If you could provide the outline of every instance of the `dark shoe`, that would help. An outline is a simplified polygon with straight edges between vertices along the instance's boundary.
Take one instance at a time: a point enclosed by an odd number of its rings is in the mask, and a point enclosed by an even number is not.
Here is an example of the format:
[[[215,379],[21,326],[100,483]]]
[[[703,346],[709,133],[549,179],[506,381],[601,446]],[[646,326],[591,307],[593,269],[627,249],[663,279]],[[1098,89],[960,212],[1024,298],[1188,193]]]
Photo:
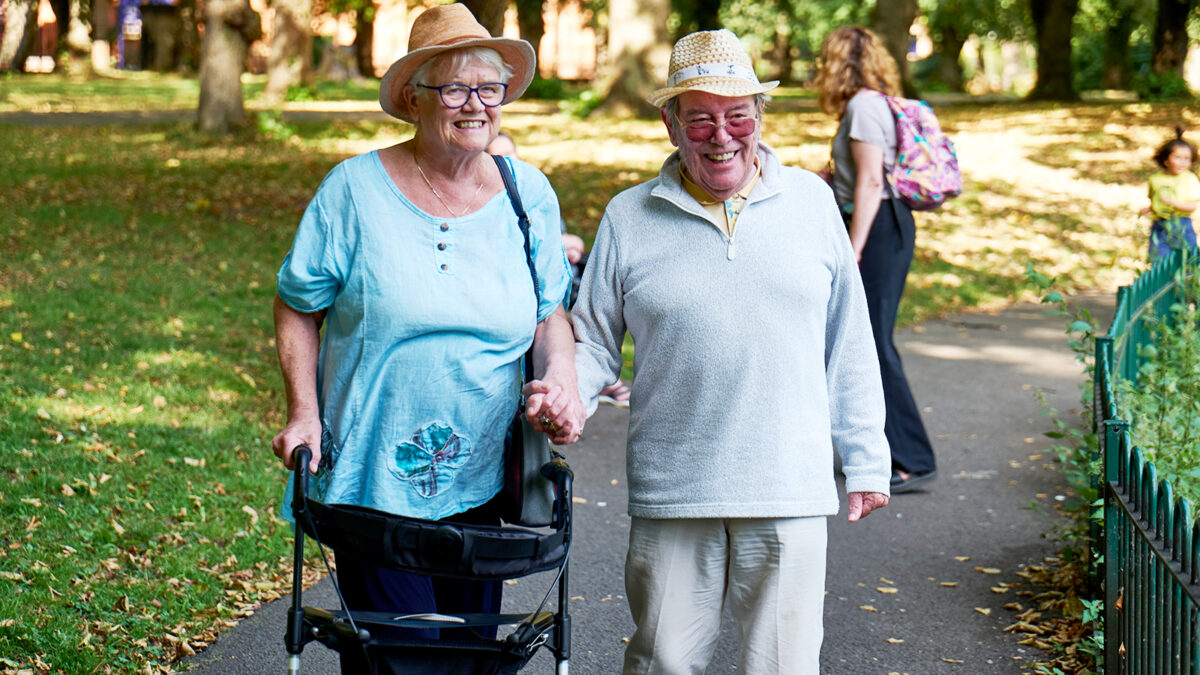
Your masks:
[[[893,471],[890,481],[890,493],[895,494],[910,492],[931,481],[936,478],[937,474],[936,468],[925,472],[912,473],[906,478],[902,478],[898,471]]]

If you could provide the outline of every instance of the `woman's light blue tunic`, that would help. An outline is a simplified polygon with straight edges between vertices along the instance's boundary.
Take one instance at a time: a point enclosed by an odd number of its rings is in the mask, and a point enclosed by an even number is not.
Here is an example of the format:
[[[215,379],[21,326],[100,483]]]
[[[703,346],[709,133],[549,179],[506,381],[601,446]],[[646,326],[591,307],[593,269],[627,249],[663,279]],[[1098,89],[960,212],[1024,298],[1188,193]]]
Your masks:
[[[518,189],[531,221],[530,241],[543,298],[537,308],[523,241],[510,200],[503,190],[477,212],[458,218],[434,218],[411,203],[387,175],[376,151],[343,161],[328,174],[307,209],[278,275],[277,292],[286,304],[304,313],[327,310],[318,364],[317,384],[323,430],[321,467],[311,482],[313,497],[329,503],[355,504],[410,517],[437,519],[487,503],[502,486],[502,450],[507,430],[517,410],[521,381],[520,359],[532,343],[535,325],[562,303],[569,288],[569,268],[561,245],[559,203],[546,177],[532,166],[511,159]]]

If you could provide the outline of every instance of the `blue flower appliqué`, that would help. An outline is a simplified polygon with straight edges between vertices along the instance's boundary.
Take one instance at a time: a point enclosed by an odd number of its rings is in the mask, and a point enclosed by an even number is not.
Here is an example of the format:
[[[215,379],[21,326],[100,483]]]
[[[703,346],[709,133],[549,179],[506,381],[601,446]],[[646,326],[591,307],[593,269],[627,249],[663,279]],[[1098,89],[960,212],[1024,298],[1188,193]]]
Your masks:
[[[420,430],[410,440],[397,444],[394,463],[390,470],[397,478],[409,482],[421,497],[428,498],[435,497],[449,487],[453,481],[456,470],[465,465],[469,458],[472,450],[470,441],[458,435],[448,426],[438,423],[433,423]]]

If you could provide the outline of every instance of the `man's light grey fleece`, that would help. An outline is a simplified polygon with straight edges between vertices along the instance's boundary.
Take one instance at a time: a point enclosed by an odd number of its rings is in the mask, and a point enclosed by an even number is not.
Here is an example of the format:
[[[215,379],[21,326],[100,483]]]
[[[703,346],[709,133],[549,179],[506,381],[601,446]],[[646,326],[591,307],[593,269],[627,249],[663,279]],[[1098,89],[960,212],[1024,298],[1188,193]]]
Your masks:
[[[884,434],[884,400],[865,298],[856,263],[830,188],[812,172],[781,166],[770,147],[759,145],[762,174],[729,238],[680,183],[677,151],[666,160],[657,178],[618,194],[608,205],[586,267],[574,315],[580,392],[590,412],[595,411],[599,389],[615,380],[621,368],[621,342],[627,329],[636,344],[627,459],[630,516],[653,518],[799,517],[835,514],[839,510],[832,455],[835,446],[841,454],[848,490],[889,493],[890,453]]]

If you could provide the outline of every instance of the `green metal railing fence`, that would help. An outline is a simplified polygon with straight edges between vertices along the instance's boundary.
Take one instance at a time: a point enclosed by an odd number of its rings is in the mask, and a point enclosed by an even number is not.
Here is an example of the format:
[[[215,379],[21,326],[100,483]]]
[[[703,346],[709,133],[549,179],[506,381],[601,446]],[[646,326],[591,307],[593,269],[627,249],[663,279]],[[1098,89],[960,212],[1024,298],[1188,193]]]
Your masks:
[[[1116,313],[1108,335],[1097,339],[1094,372],[1094,409],[1103,460],[1105,624],[1104,670],[1107,674],[1162,675],[1181,673],[1200,675],[1200,524],[1193,525],[1192,508],[1186,499],[1176,499],[1170,482],[1158,479],[1154,464],[1147,461],[1132,440],[1129,421],[1118,418],[1115,384],[1120,380],[1136,382],[1141,360],[1138,348],[1152,342],[1145,316],[1166,317],[1172,304],[1178,299],[1177,274],[1185,260],[1177,251],[1118,292]]]

